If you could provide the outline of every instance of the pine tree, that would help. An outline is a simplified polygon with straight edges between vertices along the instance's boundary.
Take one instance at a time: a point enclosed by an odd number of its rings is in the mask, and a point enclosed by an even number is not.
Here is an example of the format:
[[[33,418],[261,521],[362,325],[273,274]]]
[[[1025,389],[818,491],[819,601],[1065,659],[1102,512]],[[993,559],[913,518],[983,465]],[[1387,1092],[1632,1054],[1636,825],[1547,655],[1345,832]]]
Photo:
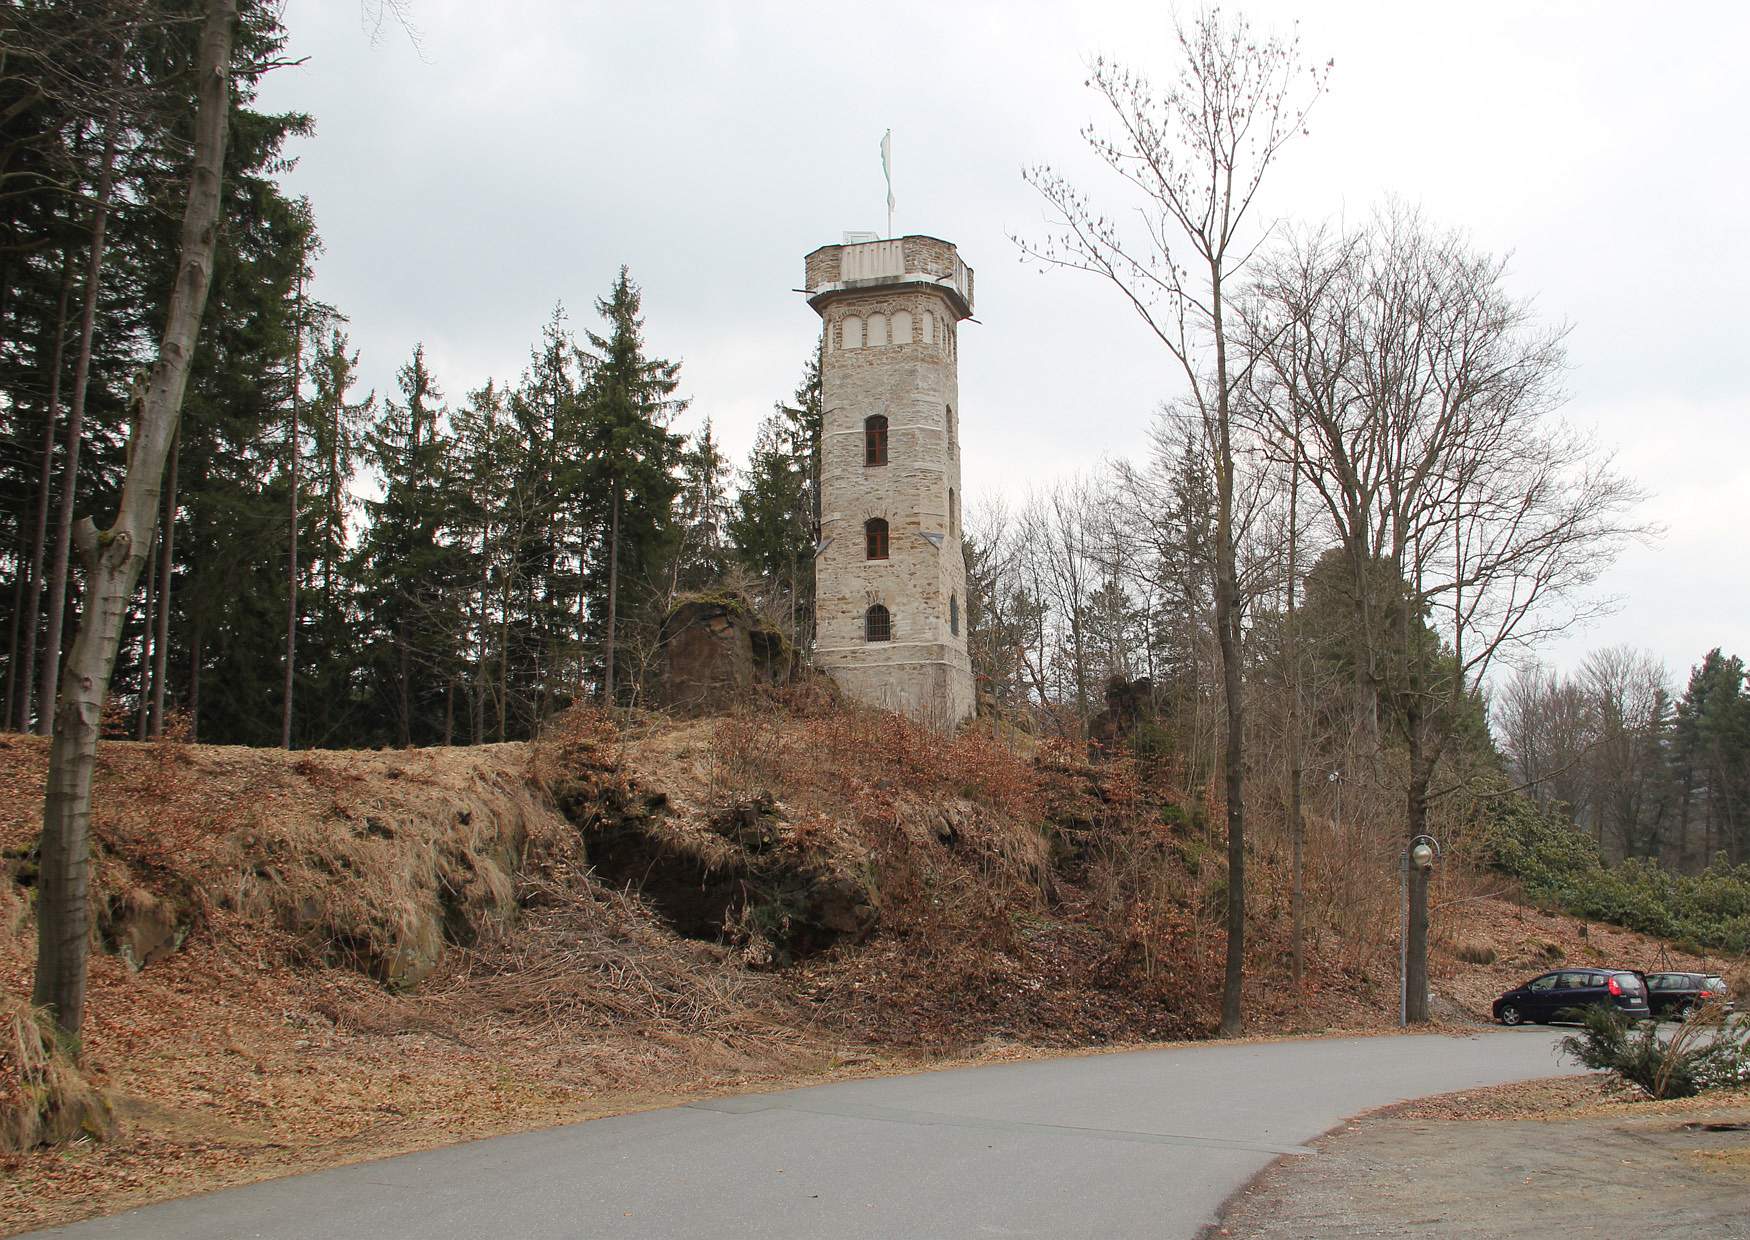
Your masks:
[[[350,398],[357,379],[359,356],[343,329],[335,328],[316,342],[310,368],[313,391],[305,407],[309,440],[304,467],[305,493],[303,542],[308,573],[328,608],[337,609],[346,584],[344,573],[349,553],[351,520],[359,503],[351,490],[364,448],[364,434],[377,412],[374,391],[358,401]]]
[[[179,514],[170,620],[169,700],[182,703],[202,739],[251,744],[275,743],[280,734],[278,706],[283,686],[287,599],[286,558],[290,503],[287,437],[293,400],[292,381],[299,321],[317,327],[332,317],[332,310],[308,299],[299,307],[297,279],[321,244],[306,203],[285,197],[273,179],[285,142],[308,127],[307,117],[236,114],[227,151],[227,208],[215,255],[212,290],[190,376],[170,507]]]

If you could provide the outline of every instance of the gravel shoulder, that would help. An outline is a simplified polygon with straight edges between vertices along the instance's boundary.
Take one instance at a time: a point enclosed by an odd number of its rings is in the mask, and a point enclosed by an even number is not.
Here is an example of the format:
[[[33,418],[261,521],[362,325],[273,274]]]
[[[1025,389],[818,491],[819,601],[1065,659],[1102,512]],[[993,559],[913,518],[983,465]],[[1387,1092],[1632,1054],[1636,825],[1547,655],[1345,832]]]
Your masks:
[[[1509,1237],[1552,1232],[1578,1236],[1688,1237],[1750,1235],[1750,1090],[1658,1103],[1631,1098],[1594,1075],[1472,1090],[1390,1107],[1344,1122],[1315,1143],[1317,1157],[1280,1159],[1228,1203],[1219,1222],[1205,1234],[1263,1240],[1403,1236]]]

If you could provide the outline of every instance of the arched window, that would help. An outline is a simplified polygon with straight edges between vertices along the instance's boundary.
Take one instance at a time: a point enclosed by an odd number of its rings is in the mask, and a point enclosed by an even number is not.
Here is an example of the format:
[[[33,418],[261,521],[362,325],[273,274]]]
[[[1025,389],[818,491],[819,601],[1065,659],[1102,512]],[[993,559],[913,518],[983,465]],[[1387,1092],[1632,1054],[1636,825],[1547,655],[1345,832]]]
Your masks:
[[[865,466],[885,466],[888,462],[888,419],[881,415],[874,415],[865,419]]]
[[[957,596],[957,592],[951,592],[949,613],[950,629],[952,635],[958,636],[960,631],[959,622],[959,610]]]
[[[957,501],[954,488],[950,487],[948,491],[948,531],[950,535],[955,534],[958,523]]]
[[[862,319],[856,316],[849,316],[843,320],[841,328],[841,347],[847,350],[860,348],[863,344],[863,324]]]
[[[865,614],[865,641],[870,642],[884,642],[891,641],[891,618],[887,608],[879,604],[869,606]]]
[[[902,310],[895,313],[891,321],[891,335],[892,343],[896,345],[906,345],[911,344],[913,339],[912,322],[912,317],[910,313]]]
[[[878,313],[870,316],[868,323],[868,343],[870,347],[884,346],[888,343],[887,318],[883,315]]]
[[[873,518],[865,522],[866,550],[866,560],[884,560],[889,558],[889,526],[886,520],[879,518]]]
[[[923,343],[934,343],[935,331],[934,333],[935,317],[932,311],[924,310],[922,317],[921,331]]]

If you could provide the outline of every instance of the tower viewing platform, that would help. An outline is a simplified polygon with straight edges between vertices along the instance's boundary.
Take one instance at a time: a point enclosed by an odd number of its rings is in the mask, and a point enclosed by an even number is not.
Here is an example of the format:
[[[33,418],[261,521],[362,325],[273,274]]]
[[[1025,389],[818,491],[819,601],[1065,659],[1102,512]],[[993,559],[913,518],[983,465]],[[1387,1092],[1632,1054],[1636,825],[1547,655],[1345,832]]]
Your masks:
[[[972,316],[974,271],[961,260],[953,244],[933,237],[914,235],[888,240],[853,241],[820,247],[806,257],[806,287],[811,305],[818,309],[836,295],[860,292],[879,287],[911,284],[933,286],[949,294],[959,319]]]

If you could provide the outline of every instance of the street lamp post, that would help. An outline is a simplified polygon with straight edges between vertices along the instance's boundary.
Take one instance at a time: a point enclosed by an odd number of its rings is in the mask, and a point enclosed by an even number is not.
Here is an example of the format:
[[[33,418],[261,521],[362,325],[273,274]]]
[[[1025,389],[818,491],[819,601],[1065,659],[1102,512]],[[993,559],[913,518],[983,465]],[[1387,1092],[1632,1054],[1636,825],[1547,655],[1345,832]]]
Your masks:
[[[1428,1019],[1428,889],[1432,868],[1440,855],[1439,842],[1424,833],[1413,838],[1401,854],[1403,890],[1400,975],[1401,979],[1400,1025],[1427,1023]]]

